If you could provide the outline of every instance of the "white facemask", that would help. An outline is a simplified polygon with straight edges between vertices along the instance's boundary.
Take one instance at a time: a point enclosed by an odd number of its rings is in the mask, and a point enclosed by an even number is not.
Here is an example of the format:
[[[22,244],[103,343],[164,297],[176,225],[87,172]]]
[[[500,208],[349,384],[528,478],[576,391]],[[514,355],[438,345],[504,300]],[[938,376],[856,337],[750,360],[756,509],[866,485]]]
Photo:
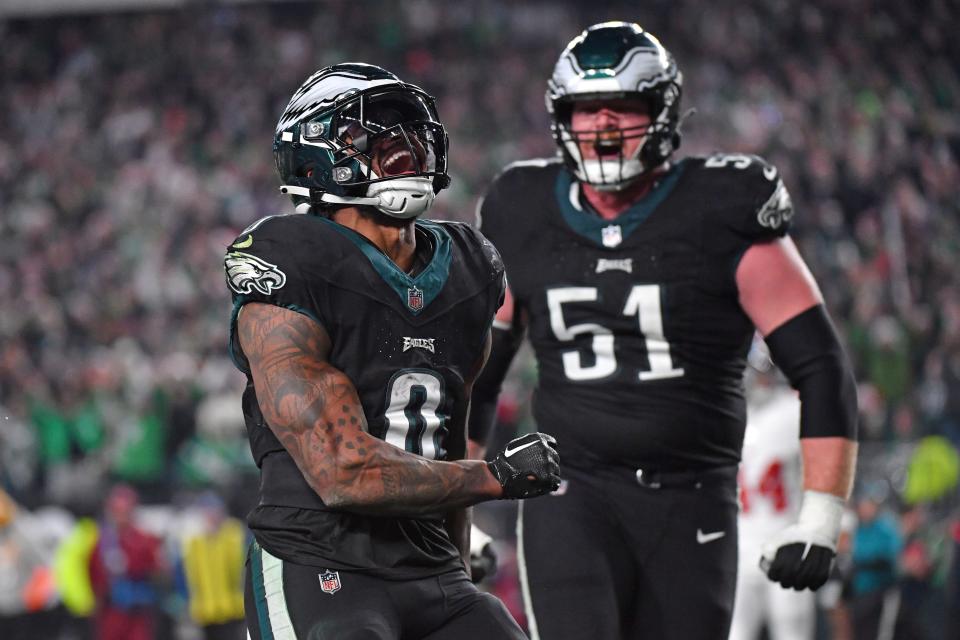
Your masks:
[[[564,145],[571,156],[575,161],[576,167],[574,173],[578,180],[589,184],[600,191],[617,191],[626,187],[630,182],[645,170],[639,159],[639,155],[647,139],[642,140],[631,158],[619,159],[583,159],[578,144],[563,131]]]

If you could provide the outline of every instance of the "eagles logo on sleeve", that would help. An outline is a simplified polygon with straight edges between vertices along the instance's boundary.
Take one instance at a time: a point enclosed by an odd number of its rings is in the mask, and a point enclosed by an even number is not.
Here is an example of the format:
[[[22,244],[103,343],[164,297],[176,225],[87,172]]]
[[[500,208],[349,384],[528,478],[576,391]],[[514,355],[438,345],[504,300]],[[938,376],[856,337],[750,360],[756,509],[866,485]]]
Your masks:
[[[758,212],[757,220],[760,225],[772,229],[777,229],[782,225],[789,222],[793,216],[793,209],[791,200],[789,194],[782,181],[778,177],[776,188],[770,197]]]
[[[286,282],[286,275],[275,265],[265,261],[253,255],[242,252],[234,251],[227,254],[225,258],[225,267],[228,284],[233,291],[239,294],[250,294],[256,291],[264,295],[269,295],[276,289],[283,287]]]

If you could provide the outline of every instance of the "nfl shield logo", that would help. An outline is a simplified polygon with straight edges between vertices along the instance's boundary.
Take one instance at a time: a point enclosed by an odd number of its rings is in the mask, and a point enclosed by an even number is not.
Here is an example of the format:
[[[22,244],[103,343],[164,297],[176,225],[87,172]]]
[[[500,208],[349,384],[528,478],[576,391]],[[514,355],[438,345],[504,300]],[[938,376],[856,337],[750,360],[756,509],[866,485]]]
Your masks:
[[[319,574],[319,578],[321,585],[321,590],[325,593],[332,595],[341,589],[341,584],[338,571],[326,571]]]
[[[615,247],[622,243],[622,233],[620,225],[609,225],[609,226],[602,228],[602,244],[607,247]]]
[[[408,288],[407,305],[413,311],[420,311],[423,307],[423,291],[415,286]]]

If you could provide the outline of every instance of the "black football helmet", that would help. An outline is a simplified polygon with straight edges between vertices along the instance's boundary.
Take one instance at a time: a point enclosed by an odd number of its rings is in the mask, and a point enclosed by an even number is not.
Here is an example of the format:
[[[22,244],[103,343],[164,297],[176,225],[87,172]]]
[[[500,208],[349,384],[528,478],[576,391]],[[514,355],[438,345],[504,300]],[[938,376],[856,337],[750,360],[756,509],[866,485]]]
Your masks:
[[[291,195],[299,210],[336,204],[367,205],[395,218],[407,219],[419,216],[429,208],[436,194],[450,184],[447,168],[448,137],[438,117],[434,99],[418,87],[404,82],[381,67],[359,63],[344,63],[321,69],[309,77],[294,94],[277,124],[274,145],[276,166],[282,182],[281,191]]]

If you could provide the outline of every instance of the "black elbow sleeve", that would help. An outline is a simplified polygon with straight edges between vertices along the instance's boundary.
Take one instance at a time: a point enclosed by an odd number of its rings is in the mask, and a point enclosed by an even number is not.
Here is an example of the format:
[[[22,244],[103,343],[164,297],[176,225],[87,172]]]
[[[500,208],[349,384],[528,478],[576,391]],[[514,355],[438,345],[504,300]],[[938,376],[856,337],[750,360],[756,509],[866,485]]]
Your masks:
[[[496,400],[513,359],[522,341],[523,336],[521,332],[494,328],[491,331],[491,352],[483,369],[473,386],[472,398],[480,400]]]
[[[474,383],[471,398],[471,410],[468,426],[468,438],[485,445],[495,421],[497,401],[501,388],[514,356],[519,348],[523,337],[522,332],[493,328],[491,353],[482,371]]]
[[[790,319],[765,338],[774,362],[783,372],[793,387],[799,392],[801,403],[800,438],[841,437],[856,441],[858,410],[855,379],[851,367],[840,343],[835,329],[822,305],[818,305]]]
[[[497,407],[497,402],[495,398],[492,400],[479,400],[475,397],[471,400],[470,409],[470,415],[468,425],[468,439],[481,445],[486,446],[494,427],[496,421]]]

